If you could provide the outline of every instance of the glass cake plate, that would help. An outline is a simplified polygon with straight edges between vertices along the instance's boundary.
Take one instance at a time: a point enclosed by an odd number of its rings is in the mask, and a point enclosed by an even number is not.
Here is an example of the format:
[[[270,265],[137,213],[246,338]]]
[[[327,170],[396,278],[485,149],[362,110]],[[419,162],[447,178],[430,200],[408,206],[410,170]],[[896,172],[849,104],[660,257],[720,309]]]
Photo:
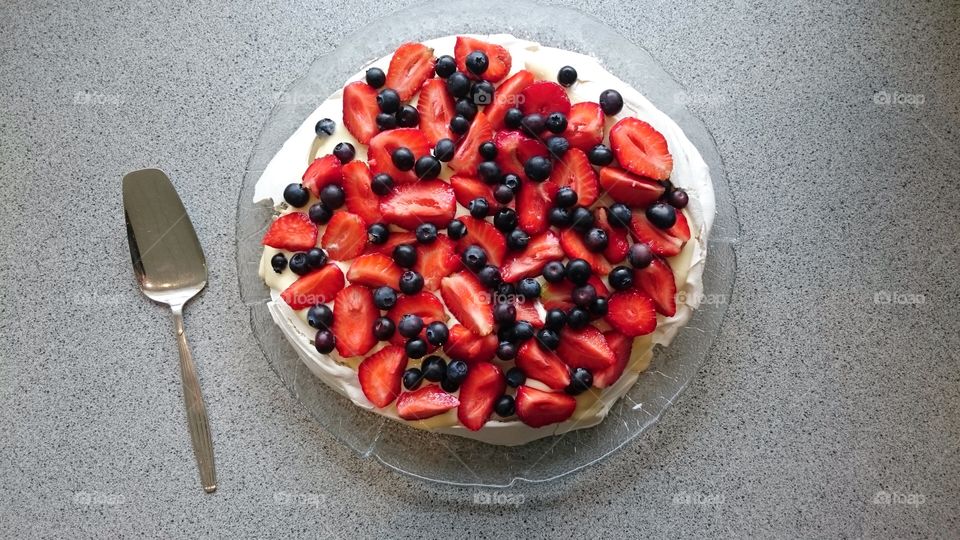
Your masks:
[[[237,260],[242,300],[249,310],[251,327],[270,366],[293,395],[329,432],[364,458],[375,458],[392,469],[423,479],[457,485],[503,487],[520,482],[540,482],[555,479],[598,462],[633,441],[657,421],[697,373],[717,335],[728,304],[735,273],[734,246],[738,236],[738,224],[722,162],[709,131],[685,108],[686,93],[646,52],[594,18],[573,9],[544,6],[522,0],[450,3],[417,6],[363,24],[359,33],[345,39],[339,48],[317,59],[280,98],[265,125],[248,164],[238,203]],[[272,319],[267,308],[269,290],[258,275],[262,237],[272,217],[269,204],[253,205],[254,187],[266,165],[283,143],[314,109],[366,64],[392,52],[401,43],[463,33],[486,34],[503,33],[596,57],[608,70],[638,90],[682,128],[710,167],[716,195],[716,217],[708,242],[702,305],[668,348],[656,348],[652,364],[628,393],[613,406],[607,418],[596,426],[514,447],[496,446],[462,438],[417,430],[359,408],[320,381],[299,358]]]

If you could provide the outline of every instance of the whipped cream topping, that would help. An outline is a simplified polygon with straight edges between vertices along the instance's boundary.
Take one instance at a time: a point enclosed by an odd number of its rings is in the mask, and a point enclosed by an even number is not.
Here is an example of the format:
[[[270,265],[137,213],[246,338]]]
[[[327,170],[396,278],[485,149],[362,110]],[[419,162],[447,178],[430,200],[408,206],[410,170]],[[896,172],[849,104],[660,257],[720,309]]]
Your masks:
[[[607,118],[606,133],[617,120],[626,117],[637,117],[649,123],[664,135],[673,158],[672,184],[687,190],[690,202],[685,210],[692,235],[680,254],[669,259],[678,285],[677,313],[672,317],[659,316],[655,333],[635,339],[631,360],[621,378],[608,388],[591,390],[576,396],[578,404],[573,416],[564,422],[535,429],[515,419],[500,419],[495,414],[480,431],[470,431],[457,422],[456,409],[423,421],[406,421],[399,418],[394,405],[381,409],[374,407],[365,397],[359,385],[356,369],[362,358],[341,358],[335,351],[328,355],[319,353],[312,344],[315,330],[306,323],[305,310],[293,311],[278,295],[298,277],[290,271],[278,274],[271,269],[270,258],[277,253],[292,254],[265,245],[259,273],[272,292],[268,308],[274,320],[311,371],[332,388],[359,406],[412,426],[501,445],[517,445],[552,435],[593,426],[602,421],[613,404],[635,384],[641,372],[649,366],[654,344],[668,345],[680,329],[689,321],[703,294],[702,275],[706,253],[706,241],[715,215],[715,198],[708,167],[697,150],[675,122],[655,107],[637,91],[606,70],[596,58],[573,52],[544,46],[506,34],[474,36],[506,47],[513,58],[511,75],[522,68],[532,72],[537,79],[554,80],[559,69],[566,65],[575,66],[579,80],[567,90],[571,102],[596,101],[602,91],[612,87],[620,92],[624,100],[624,109],[614,117]],[[266,167],[255,187],[254,203],[271,201],[281,213],[287,211],[282,194],[287,184],[299,182],[305,168],[317,157],[331,153],[337,143],[345,141],[355,145],[357,160],[366,160],[366,147],[354,139],[342,124],[342,90],[337,90],[311,113],[282,146]],[[447,36],[422,42],[434,50],[436,56],[453,53],[456,36]],[[322,118],[332,118],[338,125],[333,135],[321,141],[315,135],[314,126]],[[365,66],[345,83],[362,80],[368,67],[378,67],[386,71],[392,55],[387,55]],[[336,261],[345,274],[350,261]],[[534,380],[528,379],[527,385],[548,389]],[[448,179],[452,172],[445,166],[441,178]],[[456,319],[450,313],[451,327]],[[599,204],[613,202],[605,198]],[[458,213],[466,213],[458,205]]]

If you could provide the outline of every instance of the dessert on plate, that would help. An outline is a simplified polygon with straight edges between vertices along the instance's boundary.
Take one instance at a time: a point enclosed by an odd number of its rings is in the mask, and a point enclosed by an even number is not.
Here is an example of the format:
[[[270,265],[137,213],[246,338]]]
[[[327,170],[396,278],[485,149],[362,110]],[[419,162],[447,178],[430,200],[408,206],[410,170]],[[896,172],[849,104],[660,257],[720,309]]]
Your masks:
[[[707,238],[714,214],[714,195],[707,165],[677,125],[631,87],[604,69],[596,58],[501,34],[484,36],[452,36],[400,45],[395,52],[366,66],[308,116],[267,165],[255,188],[255,202],[271,201],[277,214],[264,233],[260,274],[272,292],[269,307],[273,319],[314,374],[357,405],[413,427],[509,446],[598,424],[650,364],[654,344],[668,345],[699,303]]]

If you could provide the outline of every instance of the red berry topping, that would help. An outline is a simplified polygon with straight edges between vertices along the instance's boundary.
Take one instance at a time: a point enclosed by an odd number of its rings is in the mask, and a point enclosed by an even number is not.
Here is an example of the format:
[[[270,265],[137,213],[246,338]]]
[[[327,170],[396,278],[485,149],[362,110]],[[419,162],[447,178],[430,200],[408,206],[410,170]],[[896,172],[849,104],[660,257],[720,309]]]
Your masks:
[[[602,142],[604,134],[604,127],[605,117],[598,103],[591,102],[583,102],[572,105],[567,116],[567,127],[563,134],[571,146],[586,152]]]
[[[644,212],[634,212],[631,220],[630,229],[636,239],[649,245],[650,249],[656,254],[668,257],[674,256],[680,253],[685,242],[690,239],[690,232],[686,217],[679,210],[676,214],[676,221],[673,226],[666,230],[660,229],[648,220]]]
[[[459,218],[466,226],[467,234],[457,242],[460,253],[471,245],[477,245],[485,251],[489,263],[498,266],[502,263],[507,249],[506,241],[503,235],[493,224],[488,221],[467,216],[463,216]]]
[[[289,286],[281,293],[281,297],[292,309],[297,310],[331,302],[335,296],[345,285],[344,276],[340,268],[333,264],[328,264],[318,269],[313,271],[299,278]]]
[[[462,271],[442,279],[441,284],[441,292],[443,299],[451,313],[468,329],[479,336],[489,335],[493,330],[493,315],[490,294],[472,273]]]
[[[379,315],[379,311],[376,307],[370,289],[361,285],[350,285],[340,291],[334,299],[334,319],[332,330],[336,339],[336,349],[342,357],[360,356],[366,354],[377,342],[372,330],[373,324]]]
[[[459,72],[473,75],[472,71],[467,69],[466,58],[471,52],[479,51],[485,54],[488,60],[488,67],[478,77],[491,82],[497,82],[503,79],[510,71],[512,64],[512,59],[507,49],[500,45],[488,43],[475,38],[463,36],[458,36],[455,43],[454,54]]]
[[[280,216],[271,224],[262,241],[264,245],[291,251],[305,251],[315,247],[318,234],[318,230],[316,226],[307,215],[301,212],[294,212]]]
[[[528,340],[521,345],[516,360],[516,365],[526,374],[529,379],[535,379],[556,390],[562,390],[570,384],[570,369],[555,352],[546,349],[535,340]]]
[[[558,112],[567,115],[571,109],[571,105],[565,89],[557,83],[548,81],[537,81],[524,88],[521,93],[522,99],[520,107],[524,114],[528,115],[536,113],[546,117],[552,113]]]
[[[668,148],[667,142],[661,133],[656,130],[649,124],[636,118],[629,117],[618,121],[610,130],[610,140],[612,149],[619,163],[626,169],[636,174],[659,180],[669,179],[673,166],[673,160]]]
[[[437,385],[429,385],[412,392],[404,392],[397,400],[397,412],[400,418],[407,420],[422,420],[436,416],[457,407],[460,403],[457,397],[444,391]]]
[[[565,421],[570,418],[576,408],[577,402],[574,397],[560,392],[547,392],[527,386],[520,386],[516,395],[516,415],[526,424],[535,428]]]
[[[494,358],[498,345],[497,335],[493,334],[485,336],[478,336],[461,324],[456,324],[449,329],[449,338],[443,347],[446,354],[451,358],[456,358],[464,360],[470,364],[489,361]]]
[[[413,268],[424,277],[424,287],[428,290],[437,290],[440,286],[440,280],[461,268],[462,264],[456,245],[447,235],[440,234],[432,244],[417,244],[417,261]]]
[[[455,115],[455,104],[453,99],[449,94],[443,79],[430,79],[425,82],[421,88],[417,103],[417,109],[420,121],[419,126],[432,146],[443,138],[455,140],[455,136],[450,128],[450,122]]]
[[[433,76],[435,59],[433,54],[433,50],[420,43],[404,43],[396,50],[391,60],[388,68],[385,86],[396,91],[402,101],[408,101],[427,79]]]
[[[631,356],[634,339],[626,336],[614,330],[610,330],[603,334],[610,348],[613,352],[615,357],[615,362],[607,368],[593,372],[593,386],[600,388],[606,388],[615,383],[622,375],[629,361]]]
[[[608,312],[605,319],[612,327],[627,336],[632,337],[649,334],[655,330],[657,324],[656,313],[653,300],[642,292],[634,290],[616,292],[608,298]]]
[[[375,202],[379,199],[374,193],[371,187],[372,174],[366,164],[360,161],[352,161],[342,167],[343,181],[342,185],[345,195],[345,203],[348,210],[362,218],[367,225],[380,222],[382,218],[379,209],[379,205]]]
[[[321,189],[329,184],[339,184],[343,178],[342,173],[342,165],[339,159],[333,154],[329,154],[325,156],[315,159],[308,167],[304,173],[302,179],[302,185],[311,192],[314,197],[319,197]]]
[[[366,144],[380,131],[375,120],[380,111],[377,102],[377,91],[362,81],[358,81],[348,84],[343,91],[343,123],[347,130],[361,143]]]
[[[445,226],[454,218],[456,210],[456,201],[454,191],[449,184],[440,180],[431,180],[408,184],[402,184],[397,186],[392,194],[380,200],[380,209],[385,222],[396,225],[409,230],[413,230],[422,223],[431,223],[439,227]]]
[[[548,262],[564,259],[564,252],[556,235],[551,230],[540,235],[533,237],[524,251],[509,254],[501,267],[501,276],[504,281],[512,283],[524,278],[539,275]]]
[[[407,364],[407,357],[403,348],[396,346],[386,346],[362,361],[358,368],[358,377],[362,391],[369,401],[378,408],[383,408],[389,405],[400,395],[402,375]]]
[[[522,91],[528,86],[534,82],[534,78],[533,74],[525,70],[520,70],[505,81],[496,89],[492,103],[488,105],[484,111],[492,126],[498,130],[504,128],[504,120],[507,110],[519,106],[521,98],[519,97]]]
[[[601,187],[616,201],[634,207],[646,207],[656,202],[665,193],[665,188],[659,183],[651,179],[636,176],[616,167],[608,166],[600,168],[599,182]]]
[[[563,157],[556,162],[553,173],[550,178],[559,187],[569,187],[577,193],[577,204],[584,206],[590,206],[596,201],[599,195],[599,186],[597,176],[586,155],[581,149],[571,148]]]
[[[343,261],[352,259],[363,253],[367,242],[367,236],[366,225],[360,216],[347,212],[337,211],[327,225],[321,240],[321,244],[326,250],[331,259]]]
[[[427,138],[421,130],[414,128],[400,128],[381,132],[369,141],[368,156],[371,170],[374,174],[379,173],[386,173],[398,184],[417,182],[419,179],[413,169],[403,171],[396,166],[393,161],[393,152],[401,148],[405,148],[411,151],[415,160],[430,154],[430,144]]]
[[[464,426],[473,431],[480,430],[492,414],[495,402],[504,392],[506,388],[506,381],[499,367],[487,362],[481,362],[470,365],[466,378],[460,388],[459,396],[460,402],[457,414],[459,420]]]
[[[572,368],[582,367],[592,372],[606,368],[613,364],[615,360],[613,352],[600,332],[591,325],[581,329],[564,328],[561,334],[561,341],[556,353]]]
[[[493,187],[476,178],[464,175],[455,175],[450,178],[450,183],[453,188],[458,203],[465,208],[469,208],[471,201],[477,198],[484,198],[492,206],[495,202]]]
[[[357,257],[351,265],[347,273],[347,278],[350,282],[371,287],[389,286],[394,289],[399,288],[399,280],[403,270],[394,263],[393,259],[388,256],[378,253],[371,253]]]
[[[676,298],[677,288],[675,278],[672,270],[668,263],[661,257],[655,257],[650,265],[645,268],[634,270],[634,282],[638,288],[646,293],[652,300],[657,312],[669,317],[676,314]]]
[[[463,174],[473,175],[476,171],[477,166],[482,159],[478,149],[482,143],[493,139],[494,135],[493,129],[484,112],[480,112],[474,119],[468,132],[459,143],[455,154],[449,165],[453,170]]]

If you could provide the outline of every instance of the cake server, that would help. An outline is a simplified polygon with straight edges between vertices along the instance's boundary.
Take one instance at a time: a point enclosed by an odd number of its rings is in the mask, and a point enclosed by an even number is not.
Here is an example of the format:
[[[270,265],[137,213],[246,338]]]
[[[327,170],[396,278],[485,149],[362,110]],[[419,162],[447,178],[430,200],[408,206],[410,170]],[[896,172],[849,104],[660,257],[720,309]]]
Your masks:
[[[207,493],[216,491],[216,476],[212,442],[207,415],[196,370],[184,331],[183,306],[206,286],[207,270],[204,254],[184,206],[167,176],[158,169],[146,169],[128,173],[123,179],[122,190],[127,233],[134,271],[142,292],[151,300],[168,305],[172,310],[179,350],[182,384],[190,435],[200,474],[201,485]]]

